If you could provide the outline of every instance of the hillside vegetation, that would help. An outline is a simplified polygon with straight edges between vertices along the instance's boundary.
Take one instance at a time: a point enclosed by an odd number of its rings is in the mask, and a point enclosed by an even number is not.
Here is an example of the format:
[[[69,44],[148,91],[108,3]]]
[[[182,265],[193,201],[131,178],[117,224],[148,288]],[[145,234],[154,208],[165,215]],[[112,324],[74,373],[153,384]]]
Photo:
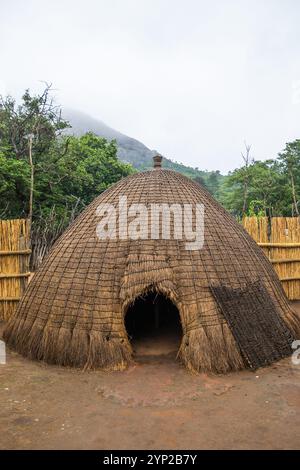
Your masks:
[[[117,155],[123,162],[130,163],[135,168],[140,171],[149,169],[153,167],[153,163],[152,158],[157,152],[148,148],[142,143],[135,139],[119,132],[108,126],[103,122],[77,110],[65,109],[63,112],[63,116],[72,126],[66,131],[77,136],[82,136],[87,132],[91,132],[110,141],[115,139],[117,146]],[[200,170],[174,161],[164,156],[163,167],[177,171],[191,178],[204,185],[214,196],[218,197],[218,192],[224,178],[219,171],[212,171]]]

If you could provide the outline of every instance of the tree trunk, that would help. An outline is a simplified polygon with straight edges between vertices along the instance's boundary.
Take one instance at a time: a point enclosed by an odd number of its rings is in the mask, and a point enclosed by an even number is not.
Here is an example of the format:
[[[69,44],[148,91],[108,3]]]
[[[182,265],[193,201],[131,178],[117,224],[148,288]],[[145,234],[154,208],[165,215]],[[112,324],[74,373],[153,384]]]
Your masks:
[[[247,203],[247,198],[248,186],[248,182],[245,181],[244,184],[243,201],[243,205],[242,214],[244,215],[246,213]]]
[[[293,203],[296,215],[299,216],[298,204],[296,195],[296,191],[295,187],[294,178],[292,172],[290,171],[291,186],[292,190]]]
[[[29,163],[31,171],[30,182],[30,186],[29,205],[29,213],[28,211],[29,227],[31,231],[32,220],[33,214],[33,201],[34,181],[34,167],[32,155],[32,134],[29,138]]]

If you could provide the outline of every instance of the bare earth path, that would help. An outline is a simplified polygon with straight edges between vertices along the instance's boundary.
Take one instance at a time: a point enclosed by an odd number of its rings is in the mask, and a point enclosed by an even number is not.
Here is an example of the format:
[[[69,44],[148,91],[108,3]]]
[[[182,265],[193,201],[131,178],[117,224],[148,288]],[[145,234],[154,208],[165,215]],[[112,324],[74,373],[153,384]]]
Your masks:
[[[174,360],[173,342],[170,337],[168,350],[165,343],[152,346],[146,343],[141,346],[137,345],[139,364],[123,372],[105,373],[97,371],[87,373],[29,361],[8,350],[7,365],[0,365],[0,449],[163,449],[295,449],[300,448],[300,366],[294,366],[289,358],[269,367],[256,372],[245,371],[224,376],[192,375]],[[298,303],[294,307],[300,310]]]

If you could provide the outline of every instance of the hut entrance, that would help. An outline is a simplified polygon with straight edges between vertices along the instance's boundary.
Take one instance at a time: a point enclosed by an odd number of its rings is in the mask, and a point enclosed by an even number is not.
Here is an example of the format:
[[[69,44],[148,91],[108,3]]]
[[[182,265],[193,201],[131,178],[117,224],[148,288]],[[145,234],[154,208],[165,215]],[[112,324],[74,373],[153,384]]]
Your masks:
[[[125,325],[129,339],[136,357],[150,358],[156,356],[166,356],[174,359],[176,357],[182,337],[182,331],[179,312],[177,308],[168,298],[161,294],[155,293],[152,293],[136,298],[134,303],[128,309],[125,318]]]

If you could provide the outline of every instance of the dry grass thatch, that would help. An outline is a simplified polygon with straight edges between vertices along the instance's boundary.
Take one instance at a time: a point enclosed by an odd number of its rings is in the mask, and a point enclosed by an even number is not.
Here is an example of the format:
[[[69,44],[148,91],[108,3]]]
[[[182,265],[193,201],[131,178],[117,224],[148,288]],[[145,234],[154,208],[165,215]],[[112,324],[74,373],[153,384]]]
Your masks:
[[[294,331],[300,333],[299,322],[290,309],[279,280],[267,258],[246,231],[199,185],[179,174],[169,170],[158,169],[133,175],[122,180],[98,197],[76,220],[57,242],[32,280],[16,313],[7,326],[4,337],[11,347],[28,357],[58,364],[85,368],[124,369],[132,359],[131,347],[125,330],[124,319],[128,306],[140,295],[150,290],[155,290],[165,295],[177,306],[181,319],[183,334],[179,355],[188,369],[198,371],[203,370],[223,373],[245,367],[245,362],[229,327],[211,291],[211,286],[223,286],[233,289],[243,289],[259,279],[264,285],[280,315]],[[121,240],[115,239],[99,240],[96,236],[96,225],[100,219],[96,216],[96,208],[101,203],[117,204],[119,195],[126,195],[129,203],[169,203],[190,204],[203,203],[205,207],[205,244],[202,250],[190,251],[185,249],[185,240]]]
[[[18,302],[22,295],[27,285],[29,276],[29,259],[30,255],[29,242],[29,224],[27,220],[23,219],[16,219],[14,220],[0,220],[0,320],[8,320],[17,308]]]

